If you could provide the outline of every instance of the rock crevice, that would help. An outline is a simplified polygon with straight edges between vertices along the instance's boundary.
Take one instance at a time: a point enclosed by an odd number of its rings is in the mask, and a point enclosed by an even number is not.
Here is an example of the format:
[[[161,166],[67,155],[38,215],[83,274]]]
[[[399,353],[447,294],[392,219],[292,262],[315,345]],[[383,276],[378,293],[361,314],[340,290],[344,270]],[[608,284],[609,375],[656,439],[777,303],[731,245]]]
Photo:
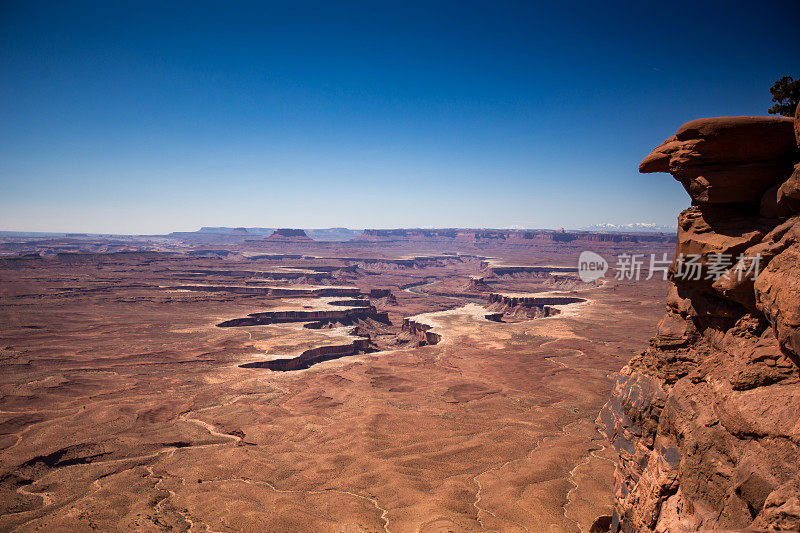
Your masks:
[[[792,119],[769,117],[723,117],[690,121],[657,148],[639,165],[642,172],[670,172],[688,191],[693,205],[680,214],[675,258],[671,267],[667,309],[648,348],[623,367],[610,399],[597,418],[600,428],[618,452],[615,480],[616,515],[609,528],[629,532],[674,532],[710,529],[741,529],[800,530],[800,221],[800,149]]]

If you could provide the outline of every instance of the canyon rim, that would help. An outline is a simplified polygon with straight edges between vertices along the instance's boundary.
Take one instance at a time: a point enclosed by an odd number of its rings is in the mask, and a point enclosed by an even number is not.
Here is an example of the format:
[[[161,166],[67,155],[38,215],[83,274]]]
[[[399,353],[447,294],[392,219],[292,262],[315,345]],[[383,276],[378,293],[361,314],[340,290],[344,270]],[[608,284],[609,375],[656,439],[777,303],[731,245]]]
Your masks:
[[[648,348],[626,365],[597,421],[619,454],[616,466],[614,530],[660,532],[756,528],[764,530],[793,531],[800,529],[800,398],[800,258],[798,192],[800,173],[800,105],[795,118],[725,117],[695,120],[684,125],[641,162],[640,172],[668,172],[687,189],[693,205],[681,213],[666,311]],[[691,254],[702,256],[697,276],[681,277],[682,261]],[[707,275],[717,257],[729,257],[733,263],[721,277]],[[740,275],[757,262],[761,273],[757,277]]]

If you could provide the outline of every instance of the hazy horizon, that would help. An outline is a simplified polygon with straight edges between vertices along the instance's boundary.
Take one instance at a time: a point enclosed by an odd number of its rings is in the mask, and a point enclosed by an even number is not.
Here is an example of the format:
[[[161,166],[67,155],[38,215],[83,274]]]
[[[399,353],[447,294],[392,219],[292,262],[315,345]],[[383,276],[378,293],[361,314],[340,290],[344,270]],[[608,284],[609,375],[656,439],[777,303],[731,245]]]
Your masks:
[[[667,11],[636,4],[612,8],[587,2],[562,6],[510,2],[498,6],[479,2],[388,5],[360,2],[341,4],[231,4],[222,9],[204,2],[137,3],[135,8],[91,1],[72,5],[44,2],[0,6],[0,141],[0,230],[84,233],[153,234],[195,230],[202,226],[327,228],[474,227],[577,228],[601,223],[624,224],[642,222],[674,227],[676,214],[690,203],[688,197],[668,175],[639,175],[637,163],[682,123],[702,116],[765,115],[770,103],[769,86],[782,75],[796,75],[800,59],[792,16],[776,16],[792,4],[691,4],[691,18],[679,4]]]
[[[632,233],[645,232],[660,233],[677,230],[677,225],[656,225],[647,223],[618,224],[599,224],[591,226],[558,228],[552,227],[462,227],[438,226],[374,227],[346,227],[340,226],[287,228],[286,226],[264,227],[253,226],[249,227],[239,226],[202,226],[198,228],[187,230],[172,230],[160,233],[114,233],[98,231],[33,231],[0,229],[0,234],[25,234],[58,235],[66,234],[87,235],[138,236],[157,236],[168,235],[172,233],[185,233],[200,232],[204,229],[225,229],[266,230],[287,229],[301,229],[307,231],[344,230],[356,232],[371,230],[435,230],[454,229],[470,231],[478,230],[495,231],[554,231],[595,232],[605,231],[609,232]],[[256,233],[252,235],[262,235]]]

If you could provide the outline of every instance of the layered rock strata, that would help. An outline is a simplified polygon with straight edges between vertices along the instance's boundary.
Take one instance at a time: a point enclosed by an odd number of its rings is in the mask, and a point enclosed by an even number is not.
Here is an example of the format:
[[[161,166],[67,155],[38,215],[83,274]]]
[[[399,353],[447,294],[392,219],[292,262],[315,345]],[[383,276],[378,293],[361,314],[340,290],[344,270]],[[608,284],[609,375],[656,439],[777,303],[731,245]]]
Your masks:
[[[270,236],[265,239],[265,241],[281,242],[313,242],[311,238],[306,233],[304,230],[300,229],[281,228],[275,230]]]
[[[344,301],[328,301],[321,304],[317,308],[307,309],[282,309],[248,314],[247,317],[233,319],[218,323],[217,328],[251,326],[298,322],[352,324],[359,320],[374,320],[379,322],[388,323],[389,319],[387,313],[378,311],[368,300],[346,300]]]
[[[409,333],[419,339],[421,344],[433,345],[437,344],[441,341],[442,337],[439,333],[430,330],[434,329],[434,325],[426,323],[422,321],[417,321],[412,317],[404,318],[401,330]]]
[[[493,260],[489,259],[481,262],[481,267],[488,276],[497,276],[527,274],[542,276],[547,276],[557,274],[577,274],[579,268],[570,266],[540,265],[509,265]]]
[[[240,368],[263,368],[275,371],[285,371],[302,370],[320,362],[358,354],[369,353],[373,351],[369,337],[354,337],[351,342],[327,345],[308,349],[295,357],[279,358],[242,364]]]
[[[540,318],[552,316],[560,313],[558,306],[587,301],[585,299],[571,296],[548,293],[489,293],[489,309],[497,312],[522,318]]]
[[[444,340],[443,332],[449,329],[445,322],[451,317],[465,317],[475,320],[499,321],[502,317],[502,313],[493,312],[480,305],[470,303],[461,307],[444,311],[425,313],[404,318],[401,331],[409,333],[417,338],[421,344],[437,344]]]
[[[228,270],[206,269],[192,269],[179,272],[178,276],[189,278],[204,278],[212,276],[259,279],[279,281],[288,281],[294,283],[314,284],[329,283],[347,273],[352,273],[358,270],[356,266],[339,267],[325,266],[307,266],[305,267],[276,267],[272,270]]]
[[[568,232],[563,230],[501,230],[497,229],[475,230],[448,228],[441,229],[393,229],[389,230],[367,229],[353,241],[380,241],[384,242],[403,241],[424,241],[449,243],[458,242],[472,242],[477,243],[497,241],[502,241],[521,245],[543,243],[567,243],[575,241],[600,242],[673,242],[674,237],[670,235],[649,233]]]
[[[640,172],[668,172],[687,189],[693,204],[680,214],[675,258],[672,264],[666,314],[648,348],[624,367],[609,400],[598,417],[598,424],[619,453],[615,478],[616,513],[609,528],[629,532],[671,532],[722,529],[800,530],[800,254],[800,140],[794,136],[798,124],[789,118],[761,117],[722,117],[690,121],[654,150],[640,165]]]
[[[277,287],[250,285],[177,285],[164,287],[169,290],[183,290],[201,292],[227,292],[237,294],[263,295],[276,297],[293,296],[322,297],[344,296],[345,297],[360,297],[362,294],[361,290],[356,287],[315,286],[301,287]]]

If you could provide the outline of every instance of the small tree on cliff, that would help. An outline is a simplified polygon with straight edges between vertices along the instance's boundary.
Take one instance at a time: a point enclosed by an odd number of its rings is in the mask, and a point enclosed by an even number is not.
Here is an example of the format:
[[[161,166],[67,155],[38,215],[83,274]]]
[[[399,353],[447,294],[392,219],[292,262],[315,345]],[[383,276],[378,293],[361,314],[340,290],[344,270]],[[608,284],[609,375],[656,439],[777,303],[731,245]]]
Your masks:
[[[778,114],[789,117],[793,116],[800,100],[800,79],[795,80],[790,76],[784,76],[775,82],[770,89],[772,96],[772,101],[776,103],[767,111],[771,114]]]

